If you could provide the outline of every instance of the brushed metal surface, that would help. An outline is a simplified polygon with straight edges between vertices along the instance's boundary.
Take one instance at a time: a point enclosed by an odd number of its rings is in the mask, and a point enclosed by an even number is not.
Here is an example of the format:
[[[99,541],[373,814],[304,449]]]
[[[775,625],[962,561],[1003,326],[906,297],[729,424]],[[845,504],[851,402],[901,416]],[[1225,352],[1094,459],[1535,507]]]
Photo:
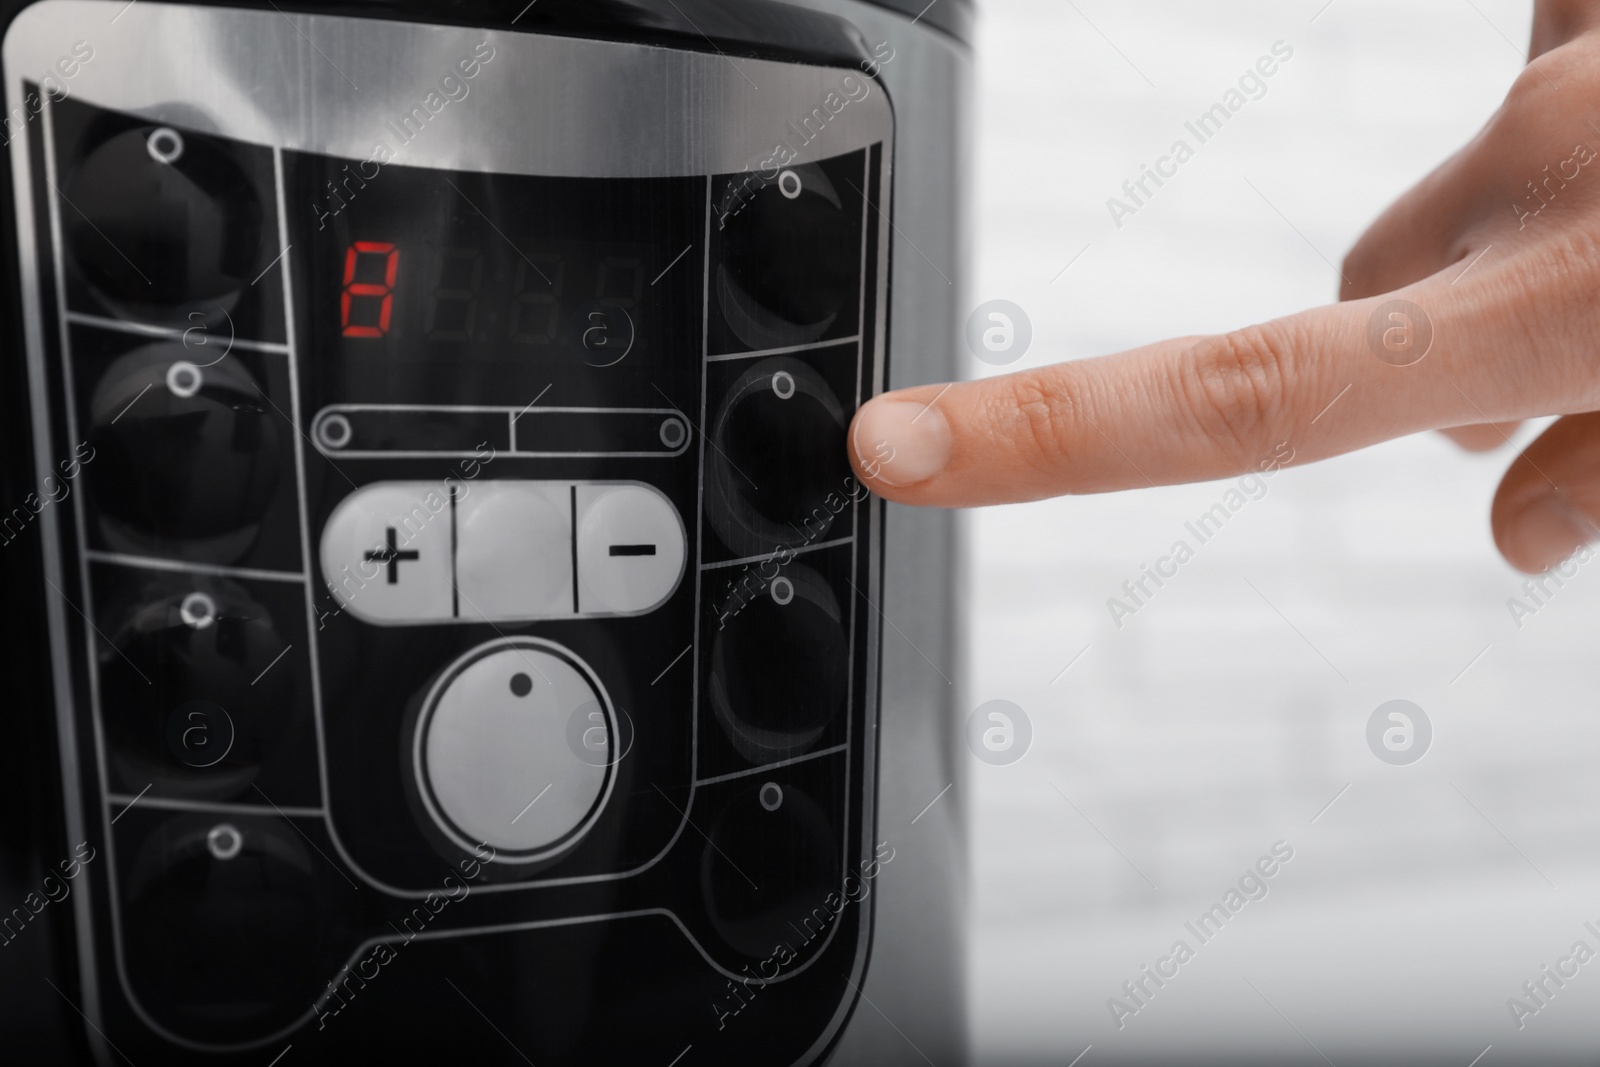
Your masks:
[[[959,642],[964,522],[957,513],[889,504],[884,527],[883,630],[877,836],[898,850],[879,878],[871,957],[860,1003],[830,1062],[839,1065],[957,1065],[968,1061],[966,937],[968,900],[966,752],[959,723],[967,703]],[[885,42],[895,52],[878,73],[893,102],[895,115],[894,214],[887,389],[950,380],[961,374],[959,340],[966,311],[970,240],[967,205],[972,56],[946,33],[859,0],[797,0],[805,5],[847,18],[858,27],[872,49]]]
[[[885,95],[861,77],[867,95],[839,84],[848,71],[624,43],[344,17],[114,0],[43,0],[20,13],[6,35],[3,52],[10,87],[54,74],[54,64],[77,40],[88,40],[96,53],[67,84],[76,99],[262,144],[365,161],[381,142],[406,166],[586,177],[651,177],[732,172],[757,165],[817,108],[827,111],[830,92],[849,102],[828,117],[800,159],[825,158],[889,139],[893,120]],[[440,81],[484,43],[493,52],[474,78],[457,80],[467,91],[441,90]],[[394,130],[418,105],[431,116],[404,146]],[[426,101],[430,91],[442,104],[435,113]]]

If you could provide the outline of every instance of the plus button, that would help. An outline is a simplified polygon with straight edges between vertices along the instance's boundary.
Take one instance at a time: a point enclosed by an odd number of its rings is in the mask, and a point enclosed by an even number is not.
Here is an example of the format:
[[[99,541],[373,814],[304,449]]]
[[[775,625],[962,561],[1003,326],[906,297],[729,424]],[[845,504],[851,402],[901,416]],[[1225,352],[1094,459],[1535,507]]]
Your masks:
[[[386,536],[386,547],[366,552],[364,560],[381,562],[388,566],[387,584],[397,584],[399,575],[399,562],[419,559],[419,553],[415,550],[399,550],[397,544],[397,532],[395,527],[388,526]]]

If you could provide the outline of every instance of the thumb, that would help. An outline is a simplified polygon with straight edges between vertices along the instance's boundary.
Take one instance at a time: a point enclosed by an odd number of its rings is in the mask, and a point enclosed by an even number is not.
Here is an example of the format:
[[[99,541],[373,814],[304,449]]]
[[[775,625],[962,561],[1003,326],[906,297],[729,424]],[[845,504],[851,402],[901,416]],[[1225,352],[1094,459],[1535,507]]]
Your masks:
[[[1581,547],[1600,537],[1600,421],[1600,413],[1586,413],[1557,419],[1513,462],[1497,491],[1490,519],[1497,546],[1510,563],[1528,573],[1538,573],[1561,563]]]

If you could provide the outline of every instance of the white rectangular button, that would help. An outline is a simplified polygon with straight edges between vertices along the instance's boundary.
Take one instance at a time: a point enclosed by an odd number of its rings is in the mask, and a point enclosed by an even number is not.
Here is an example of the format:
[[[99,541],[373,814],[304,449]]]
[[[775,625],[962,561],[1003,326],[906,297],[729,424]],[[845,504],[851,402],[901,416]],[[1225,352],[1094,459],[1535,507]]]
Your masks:
[[[512,480],[488,480],[464,484],[458,492],[456,563],[460,618],[505,621],[566,616],[574,614],[572,531],[572,489],[571,483]]]

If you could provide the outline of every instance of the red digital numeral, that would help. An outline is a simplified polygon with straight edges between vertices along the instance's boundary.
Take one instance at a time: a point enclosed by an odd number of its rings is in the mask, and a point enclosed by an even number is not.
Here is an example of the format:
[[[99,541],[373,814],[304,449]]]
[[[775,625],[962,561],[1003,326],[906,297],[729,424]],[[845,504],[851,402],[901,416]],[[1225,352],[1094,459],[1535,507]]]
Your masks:
[[[384,336],[390,328],[394,285],[396,281],[398,265],[398,252],[392,243],[357,241],[348,248],[345,258],[341,299],[341,324],[343,337],[375,338]],[[355,281],[362,256],[385,256],[382,283]],[[358,314],[356,323],[352,323],[352,306],[356,300],[379,300],[375,326],[369,315]],[[356,305],[356,311],[370,311],[371,305]]]

